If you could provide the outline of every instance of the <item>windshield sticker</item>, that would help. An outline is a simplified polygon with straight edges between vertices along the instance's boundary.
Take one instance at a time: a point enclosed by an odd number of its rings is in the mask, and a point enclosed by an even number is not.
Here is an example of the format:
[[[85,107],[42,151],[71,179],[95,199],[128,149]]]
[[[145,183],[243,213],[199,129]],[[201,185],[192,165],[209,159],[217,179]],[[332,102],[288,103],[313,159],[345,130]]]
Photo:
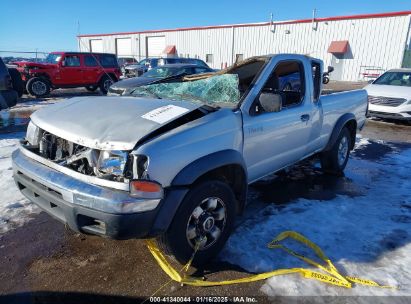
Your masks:
[[[157,123],[162,124],[171,120],[189,111],[189,109],[173,105],[168,105],[153,110],[141,116],[142,118],[153,121]]]

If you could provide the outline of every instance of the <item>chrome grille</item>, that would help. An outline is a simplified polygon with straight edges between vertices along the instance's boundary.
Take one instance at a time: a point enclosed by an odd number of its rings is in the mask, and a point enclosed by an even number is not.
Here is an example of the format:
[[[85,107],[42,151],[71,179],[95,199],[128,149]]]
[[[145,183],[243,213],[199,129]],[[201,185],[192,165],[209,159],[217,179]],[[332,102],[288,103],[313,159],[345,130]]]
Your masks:
[[[368,96],[368,99],[369,103],[377,105],[391,106],[393,107],[398,106],[406,102],[406,99],[402,98],[385,97],[379,96]]]

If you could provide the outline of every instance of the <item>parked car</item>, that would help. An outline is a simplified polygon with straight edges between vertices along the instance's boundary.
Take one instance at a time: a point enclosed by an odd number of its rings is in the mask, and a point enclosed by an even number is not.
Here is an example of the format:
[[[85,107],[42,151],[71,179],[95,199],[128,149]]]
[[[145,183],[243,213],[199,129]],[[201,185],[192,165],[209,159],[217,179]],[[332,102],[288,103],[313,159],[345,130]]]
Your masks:
[[[140,87],[133,94],[139,98],[110,96],[73,98],[41,109],[32,114],[25,139],[12,155],[14,178],[18,187],[27,198],[76,231],[119,239],[156,237],[162,248],[182,263],[188,262],[197,247],[193,266],[205,263],[220,251],[233,229],[236,216],[245,210],[248,184],[309,157],[318,156],[325,172],[335,174],[343,172],[355,143],[356,131],[364,126],[366,120],[367,96],[365,89],[321,96],[323,61],[302,55],[281,54],[254,57],[219,73],[187,76],[181,82],[161,83]],[[297,71],[302,85],[299,91],[285,91],[280,88],[281,77]]]
[[[365,88],[368,93],[369,109],[369,115],[375,117],[411,121],[411,69],[393,69],[384,73]]]
[[[300,88],[301,83],[300,80],[300,76],[298,72],[296,73],[294,73],[286,75],[282,77],[281,76],[280,88],[285,91],[298,91]]]
[[[120,67],[122,73],[125,74],[125,68],[126,66],[134,64],[138,64],[138,60],[133,57],[119,57],[118,59],[118,63]]]
[[[211,68],[197,65],[193,64],[168,64],[156,67],[148,71],[139,77],[135,77],[122,80],[111,85],[107,94],[112,96],[119,95],[129,95],[136,88],[140,86],[151,84],[172,76],[183,75],[187,75],[203,73],[207,73],[214,72]]]
[[[140,76],[152,68],[163,65],[168,64],[194,64],[205,67],[209,67],[205,62],[199,59],[193,58],[178,58],[172,57],[174,58],[149,58],[141,60],[138,64],[130,65],[125,68],[125,77],[136,77]]]
[[[84,87],[90,91],[95,91],[98,87],[104,95],[106,94],[110,85],[118,80],[121,75],[116,56],[112,54],[98,53],[64,52],[53,52],[48,55],[46,59],[42,63],[24,62],[13,62],[18,66],[18,70],[21,74],[27,90],[29,94],[38,97],[43,97],[48,95],[52,89],[63,88]]]
[[[18,95],[17,91],[13,89],[13,81],[8,69],[0,57],[0,110],[2,110],[13,106],[17,104]]]

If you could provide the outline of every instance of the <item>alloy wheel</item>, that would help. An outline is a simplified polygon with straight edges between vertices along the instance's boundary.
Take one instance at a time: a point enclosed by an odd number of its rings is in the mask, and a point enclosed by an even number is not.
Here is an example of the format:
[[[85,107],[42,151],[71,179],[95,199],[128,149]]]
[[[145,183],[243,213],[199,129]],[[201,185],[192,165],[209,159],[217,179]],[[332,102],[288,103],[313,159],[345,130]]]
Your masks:
[[[214,197],[210,197],[203,200],[193,211],[187,223],[186,234],[187,240],[191,247],[194,249],[199,242],[199,250],[204,250],[212,246],[220,238],[221,234],[225,227],[226,223],[227,212],[225,204],[220,198]]]

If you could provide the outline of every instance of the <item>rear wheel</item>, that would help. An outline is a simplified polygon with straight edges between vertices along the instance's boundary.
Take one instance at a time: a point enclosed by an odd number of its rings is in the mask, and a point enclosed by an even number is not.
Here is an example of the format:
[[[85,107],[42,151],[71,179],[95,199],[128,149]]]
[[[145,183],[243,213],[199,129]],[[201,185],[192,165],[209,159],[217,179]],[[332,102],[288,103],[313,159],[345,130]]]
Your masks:
[[[42,97],[47,96],[50,92],[50,85],[48,80],[44,78],[40,77],[34,77],[30,79],[29,79],[26,85],[26,88],[30,95],[37,97]]]
[[[192,265],[197,266],[202,265],[217,255],[224,245],[228,238],[233,228],[235,217],[235,198],[232,189],[225,183],[218,181],[207,181],[194,186],[187,194],[177,212],[167,232],[158,239],[159,245],[166,253],[174,256],[176,260],[182,264],[187,263],[192,256],[197,245],[199,250],[196,252]]]
[[[340,175],[344,170],[348,161],[351,147],[352,143],[351,135],[348,129],[345,126],[341,131],[337,139],[332,148],[328,151],[321,153],[321,164],[322,168],[325,172]]]
[[[104,76],[100,81],[99,88],[100,86],[100,90],[103,94],[107,94],[108,91],[110,86],[115,82],[112,78],[108,76]]]
[[[97,90],[98,88],[98,86],[89,85],[91,86],[87,86],[85,87],[87,91],[93,92]]]

